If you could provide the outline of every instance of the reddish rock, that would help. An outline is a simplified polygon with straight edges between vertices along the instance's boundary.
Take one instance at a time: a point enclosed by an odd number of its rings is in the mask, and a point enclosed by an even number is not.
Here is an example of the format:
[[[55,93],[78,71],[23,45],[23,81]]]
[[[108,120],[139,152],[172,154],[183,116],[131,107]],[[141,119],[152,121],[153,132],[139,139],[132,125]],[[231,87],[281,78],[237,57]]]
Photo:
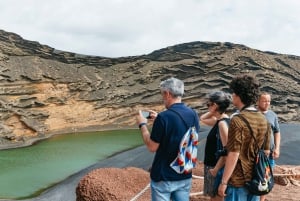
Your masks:
[[[81,179],[76,189],[76,201],[126,201],[130,200],[134,197],[140,192],[149,184],[150,180],[149,172],[139,168],[131,167],[126,168],[103,168],[97,169],[89,173]]]
[[[76,194],[77,198],[76,201],[129,201],[133,200],[136,201],[147,201],[151,200],[150,187],[147,187],[150,181],[150,176],[148,172],[142,169],[133,167],[129,167],[127,168],[103,168],[97,169],[89,173],[81,179],[76,189]],[[276,179],[276,183],[271,193],[267,195],[267,200],[278,201],[284,200],[295,201],[300,201],[300,194],[298,193],[300,189],[300,166],[290,166],[284,165],[282,166],[276,166],[274,173]],[[208,201],[209,197],[201,195],[203,188],[203,163],[199,161],[193,172],[193,176],[192,187],[190,197],[190,201]],[[284,179],[288,184],[279,182],[278,178]]]

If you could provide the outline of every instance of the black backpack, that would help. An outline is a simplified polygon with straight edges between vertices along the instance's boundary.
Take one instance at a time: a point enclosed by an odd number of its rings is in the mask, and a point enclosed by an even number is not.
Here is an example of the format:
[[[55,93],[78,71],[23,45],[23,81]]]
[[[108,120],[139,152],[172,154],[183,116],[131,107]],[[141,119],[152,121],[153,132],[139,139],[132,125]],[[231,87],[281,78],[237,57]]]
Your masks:
[[[251,134],[254,139],[258,152],[256,155],[256,159],[254,164],[252,178],[251,180],[246,182],[245,185],[249,192],[255,195],[265,195],[269,193],[272,189],[274,185],[274,179],[272,169],[269,161],[269,157],[264,153],[264,146],[266,142],[266,137],[268,133],[269,129],[269,127],[268,127],[264,141],[264,142],[261,148],[258,147],[256,140],[253,134],[253,132],[250,126],[248,121],[241,115],[236,115],[238,116],[244,121],[249,129]]]

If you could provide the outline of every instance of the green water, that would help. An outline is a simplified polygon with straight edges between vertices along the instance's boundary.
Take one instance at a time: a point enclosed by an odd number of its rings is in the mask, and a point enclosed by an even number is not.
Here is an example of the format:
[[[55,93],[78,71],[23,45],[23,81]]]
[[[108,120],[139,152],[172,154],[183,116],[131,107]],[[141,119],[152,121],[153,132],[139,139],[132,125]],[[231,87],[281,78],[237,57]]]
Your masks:
[[[113,154],[142,144],[142,139],[138,130],[121,130],[117,131],[108,131],[76,134],[58,135],[29,147],[0,151],[0,198],[13,199],[28,197],[33,195],[42,190],[95,163]]]

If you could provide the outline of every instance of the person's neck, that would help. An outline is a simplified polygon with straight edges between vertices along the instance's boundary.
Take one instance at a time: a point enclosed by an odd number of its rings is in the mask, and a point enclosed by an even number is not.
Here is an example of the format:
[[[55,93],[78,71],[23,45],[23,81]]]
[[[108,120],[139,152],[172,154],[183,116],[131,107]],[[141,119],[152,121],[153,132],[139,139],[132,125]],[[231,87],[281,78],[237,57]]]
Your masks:
[[[228,115],[224,113],[220,114],[221,113],[216,114],[215,116],[217,119],[218,120],[228,117]]]
[[[171,107],[171,106],[175,104],[182,103],[181,100],[182,99],[171,99],[173,100],[169,102],[166,106],[167,109]]]
[[[241,111],[246,110],[256,110],[257,112],[257,110],[254,106],[250,105],[251,106],[242,105],[239,107],[237,108]]]
[[[241,111],[245,106],[245,105],[241,103],[242,104],[237,104],[235,105],[238,110]]]
[[[262,113],[267,113],[268,109],[263,109],[259,107],[258,106],[258,110]]]

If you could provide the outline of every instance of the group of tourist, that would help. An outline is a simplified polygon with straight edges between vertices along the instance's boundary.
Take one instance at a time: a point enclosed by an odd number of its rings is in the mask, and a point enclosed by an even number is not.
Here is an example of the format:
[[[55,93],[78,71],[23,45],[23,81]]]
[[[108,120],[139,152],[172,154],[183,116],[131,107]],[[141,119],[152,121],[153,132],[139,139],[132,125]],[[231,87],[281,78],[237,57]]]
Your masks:
[[[179,173],[175,171],[170,165],[178,155],[178,150],[183,137],[188,128],[192,126],[199,132],[201,123],[212,127],[207,136],[206,141],[204,157],[204,195],[210,196],[210,200],[241,201],[252,201],[265,200],[265,196],[257,196],[250,193],[245,187],[245,182],[251,180],[253,164],[255,159],[256,145],[252,139],[249,129],[239,116],[245,118],[250,124],[259,147],[261,147],[264,141],[267,132],[267,143],[265,143],[264,149],[266,154],[268,154],[273,168],[275,167],[274,159],[278,158],[280,154],[280,133],[277,115],[269,109],[271,100],[271,95],[267,93],[260,93],[260,84],[253,76],[247,75],[241,75],[234,78],[229,85],[232,95],[223,91],[215,91],[207,95],[207,103],[208,111],[199,117],[196,112],[182,102],[182,97],[184,93],[184,82],[175,78],[170,78],[161,82],[160,87],[161,94],[166,110],[158,113],[150,109],[150,116],[145,118],[140,110],[136,118],[137,123],[141,131],[142,138],[149,151],[155,152],[155,154],[150,173],[151,183],[151,195],[152,201],[188,201],[192,183],[192,172]],[[238,111],[230,116],[226,112],[231,103]],[[148,119],[153,120],[153,125],[150,133],[147,127],[147,123]]]

